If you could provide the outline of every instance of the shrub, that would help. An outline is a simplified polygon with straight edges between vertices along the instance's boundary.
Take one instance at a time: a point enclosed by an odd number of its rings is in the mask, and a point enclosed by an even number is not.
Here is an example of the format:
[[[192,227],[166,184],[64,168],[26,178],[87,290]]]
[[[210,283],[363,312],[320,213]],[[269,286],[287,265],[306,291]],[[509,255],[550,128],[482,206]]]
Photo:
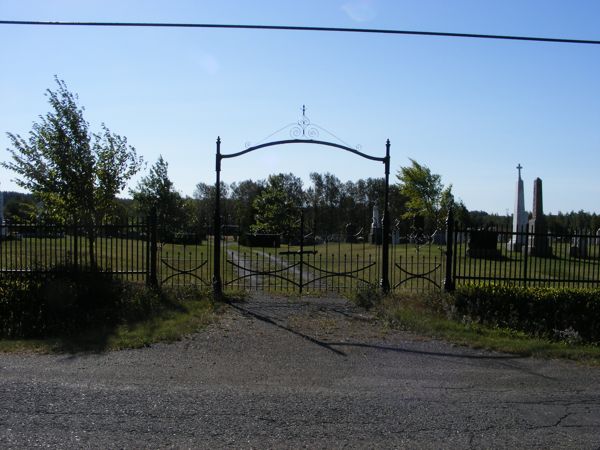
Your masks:
[[[105,272],[88,270],[75,272],[66,267],[54,267],[49,273],[41,274],[14,275],[0,278],[0,337],[11,338],[36,338],[73,335],[91,327],[101,327],[112,326],[118,323],[143,319],[159,308],[163,302],[160,293],[145,286],[125,282]]]
[[[351,294],[350,299],[354,304],[360,307],[364,308],[368,310],[375,306],[376,304],[380,303],[384,296],[383,292],[378,286],[370,284],[364,284]]]
[[[462,286],[457,288],[454,294],[456,312],[482,323],[524,331],[532,334],[556,339],[567,335],[571,341],[575,337],[585,342],[600,342],[600,289],[550,288],[503,286]]]

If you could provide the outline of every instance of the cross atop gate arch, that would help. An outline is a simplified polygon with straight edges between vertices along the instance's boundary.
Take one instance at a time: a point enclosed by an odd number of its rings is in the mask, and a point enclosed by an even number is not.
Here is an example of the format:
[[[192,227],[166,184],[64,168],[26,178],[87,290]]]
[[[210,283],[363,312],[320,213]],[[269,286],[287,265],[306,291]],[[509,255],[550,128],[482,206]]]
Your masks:
[[[266,140],[284,130],[289,129],[290,139],[268,141],[252,146],[248,144],[244,150],[227,154],[221,153],[221,139],[217,136],[216,145],[216,156],[215,160],[216,178],[215,189],[216,193],[214,217],[214,236],[213,277],[212,284],[214,297],[219,299],[222,295],[221,258],[221,236],[220,185],[221,181],[220,177],[222,160],[238,157],[260,149],[275,146],[297,144],[307,144],[338,148],[369,160],[383,163],[385,178],[382,249],[381,258],[382,256],[380,287],[385,292],[390,290],[389,276],[389,239],[390,231],[389,208],[390,141],[386,139],[385,150],[385,156],[379,157],[362,152],[359,148],[352,148],[334,135],[320,126],[311,123],[306,114],[306,108],[303,104],[302,111],[302,117],[298,122],[287,125],[266,138]],[[320,130],[324,131],[342,143],[318,139]]]

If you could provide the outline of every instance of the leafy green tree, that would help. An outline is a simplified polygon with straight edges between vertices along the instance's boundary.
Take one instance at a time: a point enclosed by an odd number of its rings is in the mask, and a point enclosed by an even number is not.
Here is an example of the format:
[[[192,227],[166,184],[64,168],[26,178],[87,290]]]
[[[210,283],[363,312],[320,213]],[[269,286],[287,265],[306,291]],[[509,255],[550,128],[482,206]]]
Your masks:
[[[160,154],[157,161],[150,169],[149,174],[142,178],[139,182],[136,188],[130,191],[137,206],[138,211],[144,215],[149,215],[154,208],[156,211],[157,221],[159,229],[161,232],[161,239],[167,241],[172,241],[175,233],[182,230],[186,222],[187,217],[185,203],[179,192],[176,191],[173,184],[168,175],[168,164]]]
[[[335,176],[330,173],[321,174],[317,173],[311,173],[310,177],[312,185],[307,191],[308,202],[312,207],[319,232],[330,233],[341,231],[346,222],[350,221],[347,215],[340,210],[342,204],[343,192],[343,186],[340,180]]]
[[[439,174],[435,174],[426,166],[420,164],[411,158],[411,166],[401,167],[397,174],[399,193],[407,199],[405,204],[406,212],[401,216],[416,223],[422,222],[423,230],[429,233],[443,227],[449,209],[455,203],[451,185],[444,187]]]
[[[137,156],[135,149],[127,144],[126,138],[113,133],[103,124],[99,133],[91,133],[83,115],[83,108],[78,105],[78,97],[67,89],[65,82],[56,78],[57,87],[55,91],[48,89],[46,93],[51,109],[34,124],[27,140],[18,135],[7,133],[13,147],[9,149],[13,162],[3,162],[2,166],[15,172],[19,176],[14,180],[16,184],[32,192],[37,199],[41,200],[46,215],[58,221],[77,220],[85,225],[89,244],[90,263],[95,267],[95,226],[110,216],[115,204],[115,195],[125,188],[127,181],[141,168],[141,157]]]
[[[34,201],[30,198],[24,198],[14,197],[5,203],[5,217],[8,223],[25,224],[35,222],[37,218],[37,209]]]
[[[279,174],[269,176],[266,187],[255,199],[253,205],[256,212],[254,225],[250,228],[253,232],[278,234],[282,233],[290,237],[296,232],[299,226],[298,221],[300,216],[300,212],[305,200],[305,195],[302,189],[302,180],[292,174]]]
[[[194,194],[194,198],[197,202],[198,214],[201,220],[212,225],[214,214],[216,199],[216,192],[215,185],[201,182],[196,185]],[[220,187],[220,199],[222,220],[222,224],[226,224],[235,223],[235,219],[232,218],[230,214],[229,201],[229,186],[221,180]]]
[[[251,180],[245,180],[238,183],[232,183],[230,191],[231,191],[230,200],[234,216],[237,220],[242,232],[247,232],[254,222],[255,212],[253,205],[255,199],[265,188],[265,180],[260,180],[256,182]]]

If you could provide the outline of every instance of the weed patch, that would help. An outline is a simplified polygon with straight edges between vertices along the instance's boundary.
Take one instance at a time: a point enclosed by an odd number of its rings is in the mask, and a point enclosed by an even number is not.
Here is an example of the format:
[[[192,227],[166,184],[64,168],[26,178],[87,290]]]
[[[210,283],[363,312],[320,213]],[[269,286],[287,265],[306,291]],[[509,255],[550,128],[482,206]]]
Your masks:
[[[387,327],[403,330],[469,347],[510,353],[522,356],[532,356],[536,357],[570,359],[595,365],[600,365],[600,347],[596,344],[583,344],[569,331],[562,334],[563,340],[529,334],[522,330],[481,322],[459,312],[452,295],[441,293],[432,293],[420,295],[408,295],[396,294],[385,297],[375,310],[378,316]]]

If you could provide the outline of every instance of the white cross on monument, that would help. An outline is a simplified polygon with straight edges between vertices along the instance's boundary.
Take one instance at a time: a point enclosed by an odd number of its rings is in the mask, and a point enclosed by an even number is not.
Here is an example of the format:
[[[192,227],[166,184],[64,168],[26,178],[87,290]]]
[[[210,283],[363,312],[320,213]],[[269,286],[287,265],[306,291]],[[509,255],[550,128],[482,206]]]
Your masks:
[[[518,178],[516,186],[515,205],[513,219],[513,234],[511,239],[508,243],[508,249],[512,251],[520,251],[524,243],[524,235],[522,234],[527,224],[527,219],[528,217],[524,205],[524,192],[523,181],[521,178],[521,171],[523,168],[520,162],[517,167],[518,173]]]

